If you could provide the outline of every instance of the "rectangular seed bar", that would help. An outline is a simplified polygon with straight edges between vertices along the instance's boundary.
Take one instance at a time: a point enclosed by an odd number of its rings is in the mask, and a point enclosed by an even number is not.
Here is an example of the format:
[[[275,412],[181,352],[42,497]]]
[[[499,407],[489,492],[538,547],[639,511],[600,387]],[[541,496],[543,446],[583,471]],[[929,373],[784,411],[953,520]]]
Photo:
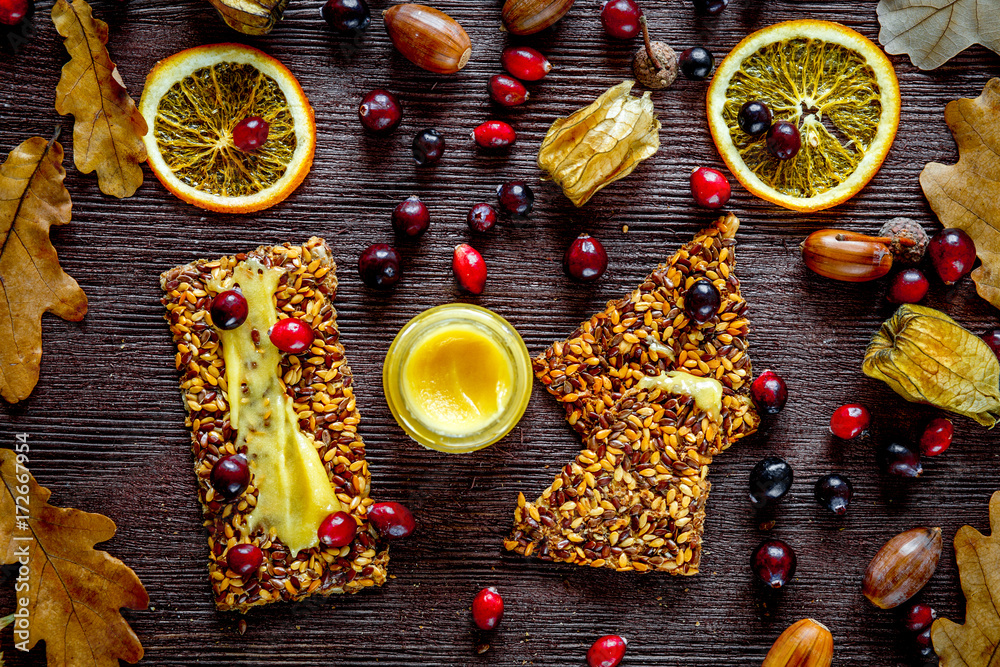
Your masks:
[[[187,414],[186,424],[191,430],[195,472],[209,545],[209,573],[218,609],[245,612],[251,607],[281,600],[294,601],[316,594],[351,593],[385,583],[388,551],[378,544],[365,516],[373,501],[369,498],[370,478],[362,440],[356,431],[360,420],[353,393],[351,369],[346,363],[332,303],[336,293],[335,264],[325,240],[314,237],[302,246],[263,246],[251,252],[210,261],[201,259],[161,274],[165,315],[177,347],[176,366],[181,375],[180,385]],[[272,529],[244,534],[248,516],[254,509],[259,491],[252,484],[238,501],[226,504],[217,499],[209,480],[213,463],[222,456],[247,452],[236,444],[236,433],[230,424],[225,365],[217,331],[211,326],[208,311],[214,294],[208,286],[212,279],[217,283],[231,276],[235,265],[251,257],[267,266],[284,270],[276,295],[278,311],[308,322],[317,336],[310,351],[299,356],[282,353],[280,371],[287,394],[291,397],[301,431],[312,437],[340,503],[361,522],[353,544],[340,548],[318,546],[298,553],[294,558]],[[263,549],[264,563],[256,575],[243,580],[226,565],[227,550],[239,542],[251,542]]]

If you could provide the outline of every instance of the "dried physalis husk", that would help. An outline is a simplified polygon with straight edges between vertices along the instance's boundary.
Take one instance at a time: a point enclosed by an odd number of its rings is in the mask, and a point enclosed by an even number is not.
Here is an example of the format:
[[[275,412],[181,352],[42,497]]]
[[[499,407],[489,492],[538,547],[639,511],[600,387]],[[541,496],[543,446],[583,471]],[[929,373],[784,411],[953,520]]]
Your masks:
[[[827,667],[831,665],[834,647],[832,634],[826,626],[812,619],[802,619],[785,630],[777,639],[765,658],[762,667]]]
[[[924,587],[936,570],[942,550],[941,528],[915,528],[895,536],[880,549],[867,568],[863,579],[862,592],[873,604],[883,609],[894,608],[906,602]]]
[[[892,317],[885,322],[869,344],[863,364],[863,372],[870,377],[884,381],[896,392],[911,402],[931,404],[951,412],[969,417],[992,429],[1000,415],[1000,362],[986,343],[943,313],[931,308],[908,304],[900,307]]]
[[[539,151],[537,163],[550,179],[562,187],[564,194],[578,207],[583,205],[598,191],[609,184],[630,174],[639,162],[653,155],[659,148],[658,132],[661,126],[655,115],[650,93],[646,92],[641,98],[630,96],[634,81],[626,81],[608,90],[590,105],[565,118],[558,118],[549,129]]]
[[[209,0],[229,27],[244,34],[251,35],[264,35],[270,32],[277,22],[281,19],[288,0]]]

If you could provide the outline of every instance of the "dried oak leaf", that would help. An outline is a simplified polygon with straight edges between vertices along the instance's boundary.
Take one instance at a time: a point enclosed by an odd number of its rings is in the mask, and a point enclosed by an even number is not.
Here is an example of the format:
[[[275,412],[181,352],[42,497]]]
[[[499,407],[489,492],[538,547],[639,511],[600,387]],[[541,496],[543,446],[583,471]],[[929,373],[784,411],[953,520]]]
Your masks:
[[[877,11],[881,28],[878,38],[889,54],[908,54],[914,65],[925,70],[935,69],[972,45],[980,44],[1000,54],[1000,0],[880,0]]]
[[[56,91],[56,111],[63,115],[71,114],[75,117],[73,139],[74,164],[83,174],[97,171],[99,188],[106,194],[121,198],[131,196],[143,182],[143,171],[139,165],[148,158],[142,137],[148,130],[147,123],[128,94],[119,74],[107,51],[108,27],[106,23],[93,17],[91,7],[83,0],[56,0],[52,10],[52,19],[71,58],[64,66]]]
[[[926,198],[944,226],[961,228],[973,238],[982,265],[972,273],[979,295],[1000,309],[1000,209],[996,206],[1000,198],[1000,79],[994,78],[987,83],[981,96],[976,99],[960,99],[949,103],[945,110],[945,119],[954,136],[959,148],[960,160],[954,165],[928,163],[920,174],[920,183]]]
[[[41,320],[43,312],[50,312],[66,320],[80,321],[87,312],[87,297],[74,279],[61,270],[56,252],[48,236],[51,225],[63,225],[70,221],[71,199],[64,185],[63,150],[59,143],[34,136],[14,149],[0,168],[0,395],[9,402],[18,402],[30,394],[38,380],[42,349]]]
[[[108,553],[94,549],[94,545],[111,539],[117,530],[114,522],[102,515],[51,506],[48,502],[50,491],[40,486],[11,450],[0,450],[0,555],[2,564],[20,563],[26,548],[29,571],[28,591],[17,596],[27,596],[29,615],[29,647],[34,647],[40,639],[45,641],[47,662],[50,667],[117,667],[121,659],[133,664],[143,657],[143,648],[136,635],[120,613],[120,608],[147,609],[149,600],[143,585],[133,571]],[[24,512],[16,509],[15,496],[28,498],[27,530],[22,527]]]
[[[946,618],[937,619],[932,626],[932,641],[942,667],[986,667],[997,664],[995,658],[1000,652],[1000,612],[996,601],[1000,599],[1000,490],[992,495],[989,506],[992,533],[988,538],[970,526],[961,527],[954,538],[954,544],[962,589],[967,601],[965,624],[960,625]]]

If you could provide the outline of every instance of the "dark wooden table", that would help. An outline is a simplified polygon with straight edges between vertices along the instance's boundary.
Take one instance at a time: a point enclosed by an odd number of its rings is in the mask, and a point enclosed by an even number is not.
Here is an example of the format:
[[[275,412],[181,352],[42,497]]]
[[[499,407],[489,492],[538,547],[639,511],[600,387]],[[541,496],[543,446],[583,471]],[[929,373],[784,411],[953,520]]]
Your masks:
[[[899,134],[884,168],[861,194],[834,210],[804,216],[763,203],[736,185],[730,207],[741,219],[739,271],[752,311],[751,351],[756,369],[774,368],[787,379],[791,400],[769,433],[731,449],[714,463],[702,575],[685,579],[520,562],[500,554],[518,491],[534,497],[580,445],[554,402],[538,387],[522,424],[500,444],[474,455],[450,456],[425,450],[408,440],[391,417],[381,391],[381,361],[398,327],[427,307],[459,299],[479,302],[513,321],[534,353],[624,292],[714,216],[693,206],[687,183],[692,166],[721,164],[703,120],[706,83],[683,80],[653,97],[663,125],[660,152],[578,211],[551,185],[537,184],[535,213],[526,227],[504,226],[474,241],[490,267],[485,295],[467,300],[454,286],[449,263],[454,244],[470,240],[464,217],[472,203],[490,199],[497,183],[515,177],[538,183],[534,155],[548,125],[627,76],[634,45],[608,41],[599,27],[599,0],[582,0],[553,31],[523,42],[543,47],[556,67],[524,107],[506,110],[491,104],[484,89],[509,38],[499,30],[499,2],[436,0],[466,27],[474,42],[473,60],[457,77],[420,72],[394,51],[378,19],[356,44],[337,40],[318,17],[318,1],[293,0],[284,20],[267,38],[249,39],[228,30],[205,0],[95,0],[95,13],[111,24],[110,51],[135,99],[153,62],[186,47],[222,41],[246,41],[280,58],[298,77],[316,109],[318,144],[313,172],[289,201],[255,216],[221,216],[176,201],[150,174],[134,198],[119,201],[100,194],[95,180],[66,164],[74,222],[52,233],[62,264],[87,292],[91,311],[79,325],[45,316],[42,377],[29,401],[0,409],[0,444],[12,447],[15,432],[29,433],[33,472],[58,504],[103,513],[118,522],[118,535],[104,547],[136,570],[150,593],[151,609],[125,614],[146,647],[146,665],[581,665],[594,638],[616,632],[631,640],[626,665],[758,666],[773,640],[791,622],[810,615],[832,627],[838,666],[866,667],[907,664],[911,643],[899,629],[897,614],[877,611],[860,594],[861,573],[880,544],[900,530],[938,524],[946,536],[945,554],[922,598],[953,619],[965,614],[950,538],[965,523],[987,531],[987,498],[1000,487],[1000,435],[957,419],[955,445],[914,484],[898,485],[878,475],[870,444],[835,443],[826,428],[833,408],[854,400],[870,405],[884,435],[908,434],[934,412],[907,404],[859,370],[865,344],[891,311],[884,282],[854,286],[821,279],[805,270],[796,247],[811,230],[835,226],[873,233],[888,218],[903,214],[937,228],[917,181],[926,161],[955,162],[958,153],[942,118],[947,100],[978,96],[989,77],[1000,75],[1000,58],[976,46],[935,72],[920,72],[904,57],[894,57],[904,98]],[[298,243],[313,234],[327,237],[342,268],[337,307],[355,383],[373,475],[373,497],[409,504],[420,521],[419,534],[392,549],[391,582],[366,594],[271,606],[248,614],[246,634],[237,633],[238,615],[215,612],[206,578],[206,556],[169,336],[159,301],[158,274],[175,265],[288,240]],[[653,35],[679,49],[704,44],[720,57],[749,32],[780,20],[810,17],[840,21],[876,39],[876,2],[736,0],[718,19],[697,19],[688,0],[646,0]],[[33,134],[47,136],[60,124],[70,155],[70,121],[54,113],[54,89],[66,54],[47,16],[52,3],[44,1],[34,19],[37,34],[18,56],[0,61],[0,149],[4,154]],[[419,243],[402,243],[406,275],[394,293],[378,294],[363,288],[353,267],[367,244],[392,240],[389,211],[409,194],[419,194],[432,210],[432,229]],[[768,533],[761,531],[745,497],[749,470],[765,454],[780,454],[794,466],[797,480]],[[768,534],[790,541],[799,554],[798,575],[786,589],[770,595],[755,587],[748,566],[749,552]],[[573,284],[561,272],[562,249],[582,230],[600,237],[611,256],[610,272],[592,288]],[[997,313],[966,280],[952,289],[935,282],[925,304],[943,309],[977,334],[998,325]],[[406,109],[403,126],[387,140],[364,135],[355,115],[360,96],[375,86],[397,91]],[[487,652],[478,656],[468,608],[476,591],[489,584],[501,588],[507,613]],[[814,479],[835,470],[852,478],[857,498],[844,520],[829,518],[811,499]],[[482,156],[466,137],[487,117],[512,121],[521,139],[508,157]],[[451,147],[439,166],[417,170],[409,154],[409,139],[424,126],[441,129]],[[44,665],[44,649],[17,654],[7,633],[0,642],[11,665]],[[13,609],[10,582],[0,591],[0,611]]]

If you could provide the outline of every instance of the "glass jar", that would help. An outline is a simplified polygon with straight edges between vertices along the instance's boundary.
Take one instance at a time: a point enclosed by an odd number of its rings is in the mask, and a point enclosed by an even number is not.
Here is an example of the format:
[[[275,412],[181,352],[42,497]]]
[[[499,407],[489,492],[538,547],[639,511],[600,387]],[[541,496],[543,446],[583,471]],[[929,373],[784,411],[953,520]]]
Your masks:
[[[383,367],[383,390],[390,409],[399,426],[414,440],[425,447],[447,453],[464,453],[478,450],[493,444],[508,434],[523,416],[530,398],[533,384],[533,374],[529,353],[521,337],[511,324],[495,313],[479,306],[461,303],[453,303],[434,307],[416,316],[402,327],[388,350]],[[510,368],[510,386],[493,416],[487,423],[477,424],[466,432],[460,430],[460,424],[447,432],[435,427],[423,406],[415,405],[411,395],[408,400],[407,375],[413,355],[423,349],[421,344],[450,330],[472,332],[478,340],[492,346]]]

